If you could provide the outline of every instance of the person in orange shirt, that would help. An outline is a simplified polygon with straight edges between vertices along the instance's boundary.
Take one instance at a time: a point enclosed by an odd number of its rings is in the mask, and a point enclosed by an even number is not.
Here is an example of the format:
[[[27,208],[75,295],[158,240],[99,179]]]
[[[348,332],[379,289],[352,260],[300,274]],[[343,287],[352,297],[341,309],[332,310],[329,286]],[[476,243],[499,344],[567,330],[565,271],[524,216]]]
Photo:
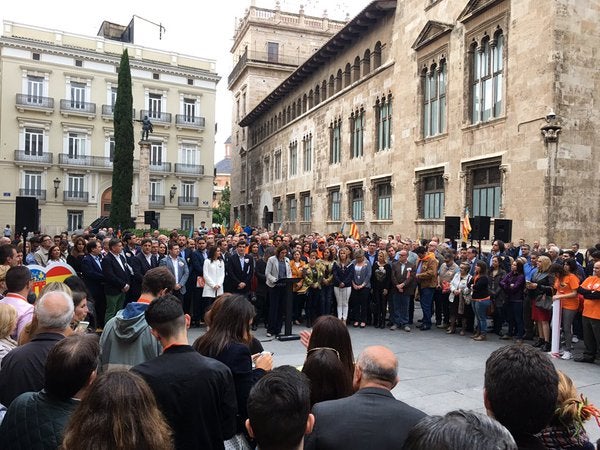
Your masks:
[[[554,288],[556,292],[552,299],[561,301],[561,319],[565,340],[565,347],[561,358],[566,360],[572,359],[572,352],[573,348],[572,341],[572,324],[579,307],[579,301],[577,295],[577,290],[579,287],[579,278],[574,274],[577,270],[577,262],[573,259],[569,259],[564,261],[562,266],[558,266],[555,277]]]
[[[584,307],[582,316],[585,350],[582,356],[576,357],[573,361],[593,363],[600,354],[600,261],[594,262],[592,275],[585,279],[577,291],[584,297]]]

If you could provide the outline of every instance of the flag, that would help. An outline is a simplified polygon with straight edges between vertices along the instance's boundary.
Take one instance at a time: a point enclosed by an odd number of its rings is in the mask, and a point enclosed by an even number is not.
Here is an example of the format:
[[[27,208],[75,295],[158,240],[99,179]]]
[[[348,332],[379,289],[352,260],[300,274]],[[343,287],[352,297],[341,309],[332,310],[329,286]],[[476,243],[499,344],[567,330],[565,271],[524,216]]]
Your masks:
[[[349,232],[349,236],[356,240],[359,240],[360,236],[358,228],[355,222],[353,221],[350,226]]]
[[[468,241],[469,233],[470,233],[472,229],[470,224],[469,215],[469,210],[470,209],[466,208],[465,215],[462,225],[462,236],[464,241]]]
[[[277,231],[278,236],[279,235],[283,235],[284,233],[283,229],[283,225],[284,223],[282,222],[279,227]]]
[[[340,234],[344,235],[344,231],[346,224],[345,220],[342,224],[340,232]]]
[[[236,219],[233,226],[233,232],[237,234],[242,232],[242,228],[240,223],[239,218],[236,218]]]
[[[220,233],[224,236],[228,235],[227,234],[227,230],[225,226],[226,225],[221,225],[220,229]]]
[[[121,224],[119,224],[117,229],[117,233],[116,234],[117,238],[121,239],[122,235],[122,231]]]

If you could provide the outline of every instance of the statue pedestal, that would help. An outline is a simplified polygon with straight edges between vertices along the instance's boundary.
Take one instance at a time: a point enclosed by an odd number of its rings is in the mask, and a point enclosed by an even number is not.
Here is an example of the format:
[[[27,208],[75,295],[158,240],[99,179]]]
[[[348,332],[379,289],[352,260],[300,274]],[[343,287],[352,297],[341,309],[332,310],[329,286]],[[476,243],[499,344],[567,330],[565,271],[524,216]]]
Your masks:
[[[138,142],[140,149],[139,178],[138,201],[137,213],[135,223],[136,229],[145,229],[147,225],[144,222],[144,212],[149,210],[149,157],[151,142],[147,140],[142,140]]]

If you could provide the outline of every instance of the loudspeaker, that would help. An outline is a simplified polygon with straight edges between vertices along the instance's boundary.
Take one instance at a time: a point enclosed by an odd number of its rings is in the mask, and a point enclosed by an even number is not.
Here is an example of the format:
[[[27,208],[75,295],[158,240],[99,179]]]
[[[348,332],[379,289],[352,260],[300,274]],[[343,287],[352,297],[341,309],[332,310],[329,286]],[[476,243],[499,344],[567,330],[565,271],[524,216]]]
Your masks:
[[[144,211],[144,224],[146,224],[150,225],[156,219],[156,215],[155,211]]]
[[[270,211],[266,211],[265,214],[265,220],[267,224],[269,224],[273,223],[274,213]]]
[[[490,221],[490,217],[486,216],[476,216],[470,221],[472,226],[471,237],[472,240],[489,240]]]
[[[493,240],[501,240],[506,243],[512,241],[512,220],[508,219],[494,219],[494,225]]]
[[[460,216],[445,216],[445,220],[444,237],[451,239],[460,239]]]
[[[22,232],[25,228],[27,232],[37,231],[39,227],[38,206],[38,199],[34,197],[25,197],[17,196],[16,199],[15,224],[15,232]]]

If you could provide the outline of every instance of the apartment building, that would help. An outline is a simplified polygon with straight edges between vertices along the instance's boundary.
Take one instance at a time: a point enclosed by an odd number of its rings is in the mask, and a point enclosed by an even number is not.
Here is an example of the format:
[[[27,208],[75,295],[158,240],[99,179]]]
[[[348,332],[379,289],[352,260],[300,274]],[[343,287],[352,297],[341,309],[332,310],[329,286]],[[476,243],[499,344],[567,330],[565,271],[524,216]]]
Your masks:
[[[153,123],[149,164],[149,210],[155,210],[161,227],[189,230],[204,220],[210,223],[213,185],[216,84],[219,80],[213,60],[147,48],[123,40],[115,40],[115,30],[122,31],[126,28],[104,22],[98,36],[85,36],[5,21],[0,40],[0,171],[0,213],[6,223],[14,223],[15,196],[36,196],[39,202],[40,230],[51,233],[84,227],[100,216],[110,215],[114,144],[113,108],[117,91],[117,73],[121,55],[126,48],[129,54],[132,79],[133,103],[132,119],[139,120],[147,115]],[[139,148],[135,145],[132,217],[139,215]],[[136,140],[141,138],[141,123],[134,122]]]

